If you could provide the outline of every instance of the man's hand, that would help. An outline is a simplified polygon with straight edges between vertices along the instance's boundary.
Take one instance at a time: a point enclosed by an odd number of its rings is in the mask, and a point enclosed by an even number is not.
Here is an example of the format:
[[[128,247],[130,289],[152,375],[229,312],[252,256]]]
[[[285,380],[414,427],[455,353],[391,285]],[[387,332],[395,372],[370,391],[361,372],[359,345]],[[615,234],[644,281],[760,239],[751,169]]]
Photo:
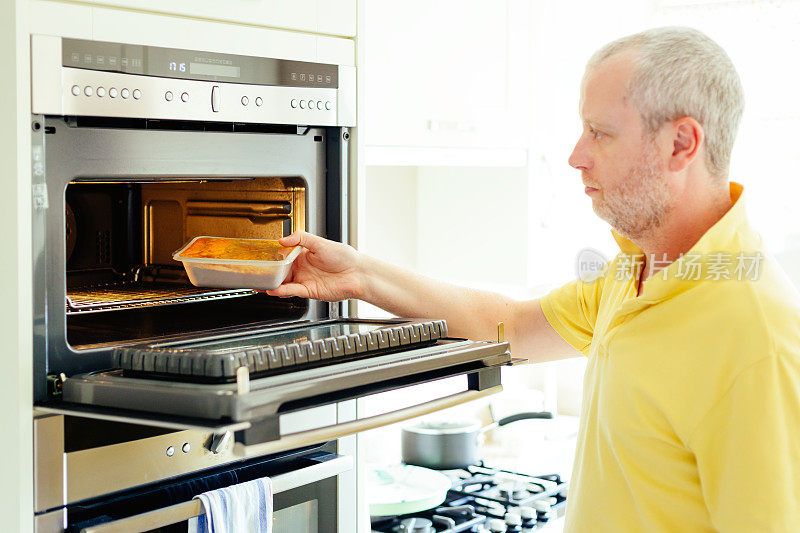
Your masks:
[[[456,286],[419,275],[360,253],[348,245],[328,240],[301,230],[279,240],[283,246],[302,246],[303,250],[294,262],[290,274],[281,286],[266,293],[280,297],[294,296],[329,301],[356,299],[366,301],[397,316],[446,319],[450,336],[485,340],[496,339],[497,323],[503,321],[506,325],[506,334],[517,354],[539,362],[579,355],[550,325],[544,315],[539,300],[520,302],[495,294]]]
[[[363,277],[360,270],[360,254],[350,246],[313,235],[301,230],[279,240],[280,244],[287,247],[300,245],[303,249],[293,263],[291,271],[282,285],[266,293],[273,296],[284,297],[295,296],[327,301],[337,301],[361,297],[363,290]]]

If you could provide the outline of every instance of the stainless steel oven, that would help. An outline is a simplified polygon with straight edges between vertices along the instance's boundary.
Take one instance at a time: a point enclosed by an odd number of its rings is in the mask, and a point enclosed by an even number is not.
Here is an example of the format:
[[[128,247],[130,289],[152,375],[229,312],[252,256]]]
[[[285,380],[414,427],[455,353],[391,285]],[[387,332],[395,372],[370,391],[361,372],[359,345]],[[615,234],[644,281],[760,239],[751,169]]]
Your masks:
[[[36,418],[34,426],[37,460],[37,502],[61,498],[60,489],[67,480],[66,494],[72,504],[38,513],[35,522],[37,531],[83,531],[87,533],[151,531],[186,531],[188,520],[203,513],[198,501],[191,499],[194,494],[265,476],[271,477],[273,489],[273,526],[275,533],[320,533],[337,531],[336,477],[353,469],[353,458],[337,454],[336,441],[243,460],[233,460],[224,442],[198,431],[178,431],[74,417],[51,415]],[[63,458],[64,468],[59,464],[48,465],[41,460]],[[142,476],[165,477],[160,481],[145,483]],[[68,473],[69,480],[62,478],[62,472]]]
[[[371,320],[346,317],[342,305],[297,298],[279,299],[246,288],[214,289],[193,287],[171,253],[197,235],[276,238],[300,229],[347,243],[349,129],[355,125],[355,71],[353,67],[127,44],[32,36],[32,127],[34,294],[35,507],[40,530],[138,530],[170,517],[183,519],[194,510],[191,490],[258,474],[273,476],[287,499],[275,523],[309,522],[309,531],[336,531],[336,508],[325,484],[349,467],[348,457],[337,457],[337,438],[495,392],[500,389],[500,366],[511,363],[507,343],[449,338],[443,320]],[[365,420],[330,415],[330,407],[364,395],[457,375],[467,375],[468,389],[459,394]],[[177,500],[157,509],[149,503],[165,490]],[[305,414],[323,422],[297,426],[285,421]]]

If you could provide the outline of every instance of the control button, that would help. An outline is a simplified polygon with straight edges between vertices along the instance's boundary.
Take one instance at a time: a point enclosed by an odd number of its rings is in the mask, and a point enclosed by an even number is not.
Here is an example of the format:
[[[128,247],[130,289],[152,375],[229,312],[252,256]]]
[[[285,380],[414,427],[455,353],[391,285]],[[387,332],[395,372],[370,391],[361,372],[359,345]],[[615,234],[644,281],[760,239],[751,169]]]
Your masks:
[[[293,108],[297,108],[298,104],[298,101],[296,99],[292,99],[291,102],[291,107]],[[78,90],[79,92],[79,89]]]
[[[129,89],[125,88],[124,87],[121,91],[121,94],[122,98],[126,99],[130,96],[130,92]]]
[[[323,108],[323,102],[321,101],[317,101],[316,103],[316,107],[318,110],[322,110]]]
[[[99,97],[104,97],[106,93],[106,92],[105,88],[101,86],[102,87],[98,87],[96,91],[96,95]]]
[[[118,95],[118,90],[115,88],[113,87],[109,89],[109,96],[112,98],[116,98]]]
[[[213,112],[218,112],[220,108],[220,86],[213,86],[211,96],[211,106]]]
[[[133,98],[138,100],[139,99],[140,99],[142,94],[140,90],[138,89],[134,89],[133,94]]]
[[[86,86],[84,89],[84,93],[88,98],[88,96],[92,96],[93,92],[93,88],[90,86]]]
[[[183,453],[189,453],[191,449],[191,446],[189,442],[183,444],[182,449]]]
[[[255,104],[258,106],[261,106],[263,103],[263,101],[261,97],[257,97],[255,100]]]
[[[188,102],[189,96],[187,92],[183,92],[181,95],[181,101],[185,103],[186,102]]]
[[[243,96],[241,99],[241,101],[242,105],[246,106],[249,104],[249,100],[247,96]]]
[[[172,457],[174,455],[175,451],[174,447],[173,446],[169,446],[166,450],[166,454],[168,457]]]
[[[170,90],[165,93],[165,97],[166,101],[172,101],[173,99],[173,94]]]
[[[305,109],[306,108],[306,104],[305,100],[300,100],[300,102],[299,104],[301,109]]]
[[[325,108],[326,110],[330,110],[331,109],[331,105],[330,101],[326,101],[325,104]]]
[[[81,92],[81,90],[79,86],[77,85],[73,85],[71,91],[73,95],[78,96]]]

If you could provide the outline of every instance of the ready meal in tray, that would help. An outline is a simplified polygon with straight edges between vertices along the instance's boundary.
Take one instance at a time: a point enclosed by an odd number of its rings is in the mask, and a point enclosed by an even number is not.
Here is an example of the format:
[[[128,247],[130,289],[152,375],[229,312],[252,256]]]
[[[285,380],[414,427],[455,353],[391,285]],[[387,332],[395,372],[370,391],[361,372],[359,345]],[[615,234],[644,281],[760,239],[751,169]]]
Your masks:
[[[245,288],[271,290],[280,285],[290,272],[292,263],[300,252],[300,247],[282,247],[277,240],[255,239],[241,239],[218,237],[201,236],[193,239],[173,255],[174,259],[182,262],[192,284],[199,287],[236,288]]]

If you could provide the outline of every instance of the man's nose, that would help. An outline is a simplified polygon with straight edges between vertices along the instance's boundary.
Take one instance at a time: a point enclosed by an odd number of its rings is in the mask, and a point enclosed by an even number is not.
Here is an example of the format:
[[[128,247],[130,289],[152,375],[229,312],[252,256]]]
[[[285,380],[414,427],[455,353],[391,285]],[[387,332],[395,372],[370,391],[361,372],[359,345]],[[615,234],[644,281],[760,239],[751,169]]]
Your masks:
[[[569,166],[581,170],[589,170],[592,166],[592,161],[583,136],[581,136],[568,159]]]

